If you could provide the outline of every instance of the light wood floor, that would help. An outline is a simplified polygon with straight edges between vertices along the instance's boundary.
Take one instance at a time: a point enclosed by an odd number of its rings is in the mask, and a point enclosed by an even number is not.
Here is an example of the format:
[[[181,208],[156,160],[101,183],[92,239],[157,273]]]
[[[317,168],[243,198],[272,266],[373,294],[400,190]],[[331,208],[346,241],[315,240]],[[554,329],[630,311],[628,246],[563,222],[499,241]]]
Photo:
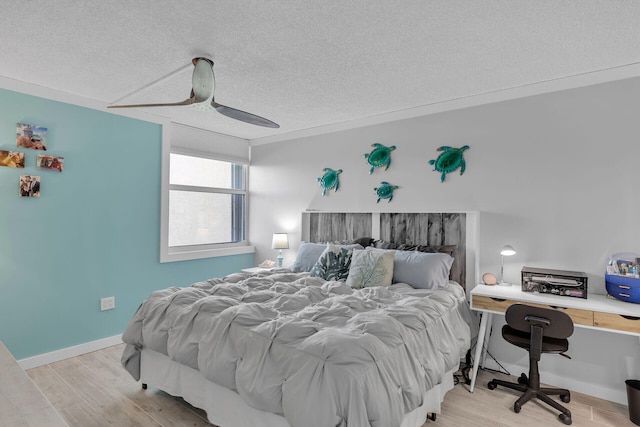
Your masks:
[[[210,426],[203,411],[192,407],[181,399],[172,397],[152,387],[142,391],[140,384],[134,381],[119,363],[123,344],[26,371],[70,426],[86,427],[173,426]],[[436,422],[428,421],[422,427],[481,426],[495,427],[564,426],[557,418],[556,412],[535,401],[525,404],[519,414],[513,413],[513,403],[517,398],[516,392],[500,387],[490,392],[485,386],[490,378],[507,376],[481,371],[478,376],[477,386],[473,394],[469,393],[467,385],[459,384],[449,391],[442,405],[442,413],[438,414]],[[594,398],[578,393],[572,393],[572,401],[567,405],[573,414],[573,426],[615,427],[635,425],[629,420],[626,406]]]

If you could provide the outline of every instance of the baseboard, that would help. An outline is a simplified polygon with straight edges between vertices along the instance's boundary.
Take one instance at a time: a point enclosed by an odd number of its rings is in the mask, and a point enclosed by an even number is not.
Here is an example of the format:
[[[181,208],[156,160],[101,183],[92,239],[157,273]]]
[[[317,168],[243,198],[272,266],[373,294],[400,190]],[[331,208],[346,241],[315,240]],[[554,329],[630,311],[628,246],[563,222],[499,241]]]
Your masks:
[[[575,378],[565,377],[549,372],[541,372],[541,379],[544,378],[543,382],[554,387],[560,387],[591,396],[625,405],[628,404],[626,389],[623,384],[620,390],[610,388],[603,385],[582,382]],[[528,366],[522,366],[500,362],[505,369],[513,375],[516,376],[523,372],[528,372]],[[494,361],[486,359],[485,367],[490,369],[501,370]],[[479,384],[475,387],[486,387],[486,384]]]
[[[122,334],[105,338],[74,346],[22,359],[18,361],[18,364],[25,370],[81,355],[102,349],[122,343]]]

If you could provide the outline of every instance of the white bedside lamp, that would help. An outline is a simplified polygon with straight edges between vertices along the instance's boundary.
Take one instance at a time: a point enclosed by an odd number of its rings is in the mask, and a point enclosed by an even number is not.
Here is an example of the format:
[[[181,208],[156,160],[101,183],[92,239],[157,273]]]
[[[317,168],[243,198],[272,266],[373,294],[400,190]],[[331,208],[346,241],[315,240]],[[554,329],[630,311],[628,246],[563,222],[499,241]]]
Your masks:
[[[285,233],[274,233],[272,241],[272,249],[277,249],[279,250],[277,258],[277,266],[282,268],[283,264],[283,258],[282,249],[289,249],[288,239],[288,235]]]
[[[504,261],[504,257],[507,256],[511,256],[516,254],[516,252],[514,248],[510,245],[506,245],[501,249],[500,253],[501,257],[501,261],[500,280],[498,284],[501,285],[506,286],[510,286],[511,284],[504,281],[503,279]]]

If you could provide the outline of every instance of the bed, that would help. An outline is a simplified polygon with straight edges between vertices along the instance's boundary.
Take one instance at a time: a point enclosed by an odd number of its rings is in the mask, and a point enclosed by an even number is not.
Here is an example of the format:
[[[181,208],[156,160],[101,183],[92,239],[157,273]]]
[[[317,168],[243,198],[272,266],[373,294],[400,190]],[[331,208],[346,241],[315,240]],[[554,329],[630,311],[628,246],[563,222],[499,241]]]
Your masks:
[[[456,214],[457,226],[444,225],[442,221],[428,221],[427,229],[438,226],[437,240],[411,241],[411,227],[390,227],[387,220],[362,221],[362,214],[304,214],[303,233],[306,238],[292,267],[250,274],[242,272],[181,287],[155,291],[143,302],[122,335],[126,345],[122,358],[124,366],[136,379],[179,397],[206,411],[210,422],[223,427],[262,426],[266,427],[331,426],[418,427],[424,423],[427,413],[437,413],[446,392],[453,387],[453,375],[471,344],[472,320],[464,290],[464,269],[448,254],[465,249],[464,241],[450,235],[464,236],[465,214]],[[395,241],[368,237],[366,226],[395,229]],[[305,258],[303,245],[310,251],[322,249],[312,268]],[[375,243],[398,246],[398,232],[405,236],[399,245],[408,250],[375,247]],[[334,232],[350,241],[335,239]]]

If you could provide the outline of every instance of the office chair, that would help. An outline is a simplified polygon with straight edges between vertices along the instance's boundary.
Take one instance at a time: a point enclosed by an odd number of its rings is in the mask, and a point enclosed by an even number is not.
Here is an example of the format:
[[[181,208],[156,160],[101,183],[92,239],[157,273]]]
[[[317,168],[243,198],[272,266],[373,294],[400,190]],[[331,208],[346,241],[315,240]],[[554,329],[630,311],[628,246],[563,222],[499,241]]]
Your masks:
[[[568,403],[570,399],[570,393],[568,389],[546,388],[541,388],[538,367],[538,362],[542,353],[554,353],[570,358],[564,354],[568,349],[568,342],[567,338],[573,334],[574,326],[570,317],[562,311],[519,304],[510,305],[505,314],[507,324],[502,329],[502,336],[507,342],[525,349],[529,352],[529,376],[522,374],[516,383],[495,379],[488,382],[488,389],[493,390],[498,385],[523,392],[521,396],[514,404],[514,412],[519,413],[523,404],[535,397],[561,412],[558,418],[568,426],[572,423],[570,411],[549,397],[549,395],[558,395],[563,402]]]

